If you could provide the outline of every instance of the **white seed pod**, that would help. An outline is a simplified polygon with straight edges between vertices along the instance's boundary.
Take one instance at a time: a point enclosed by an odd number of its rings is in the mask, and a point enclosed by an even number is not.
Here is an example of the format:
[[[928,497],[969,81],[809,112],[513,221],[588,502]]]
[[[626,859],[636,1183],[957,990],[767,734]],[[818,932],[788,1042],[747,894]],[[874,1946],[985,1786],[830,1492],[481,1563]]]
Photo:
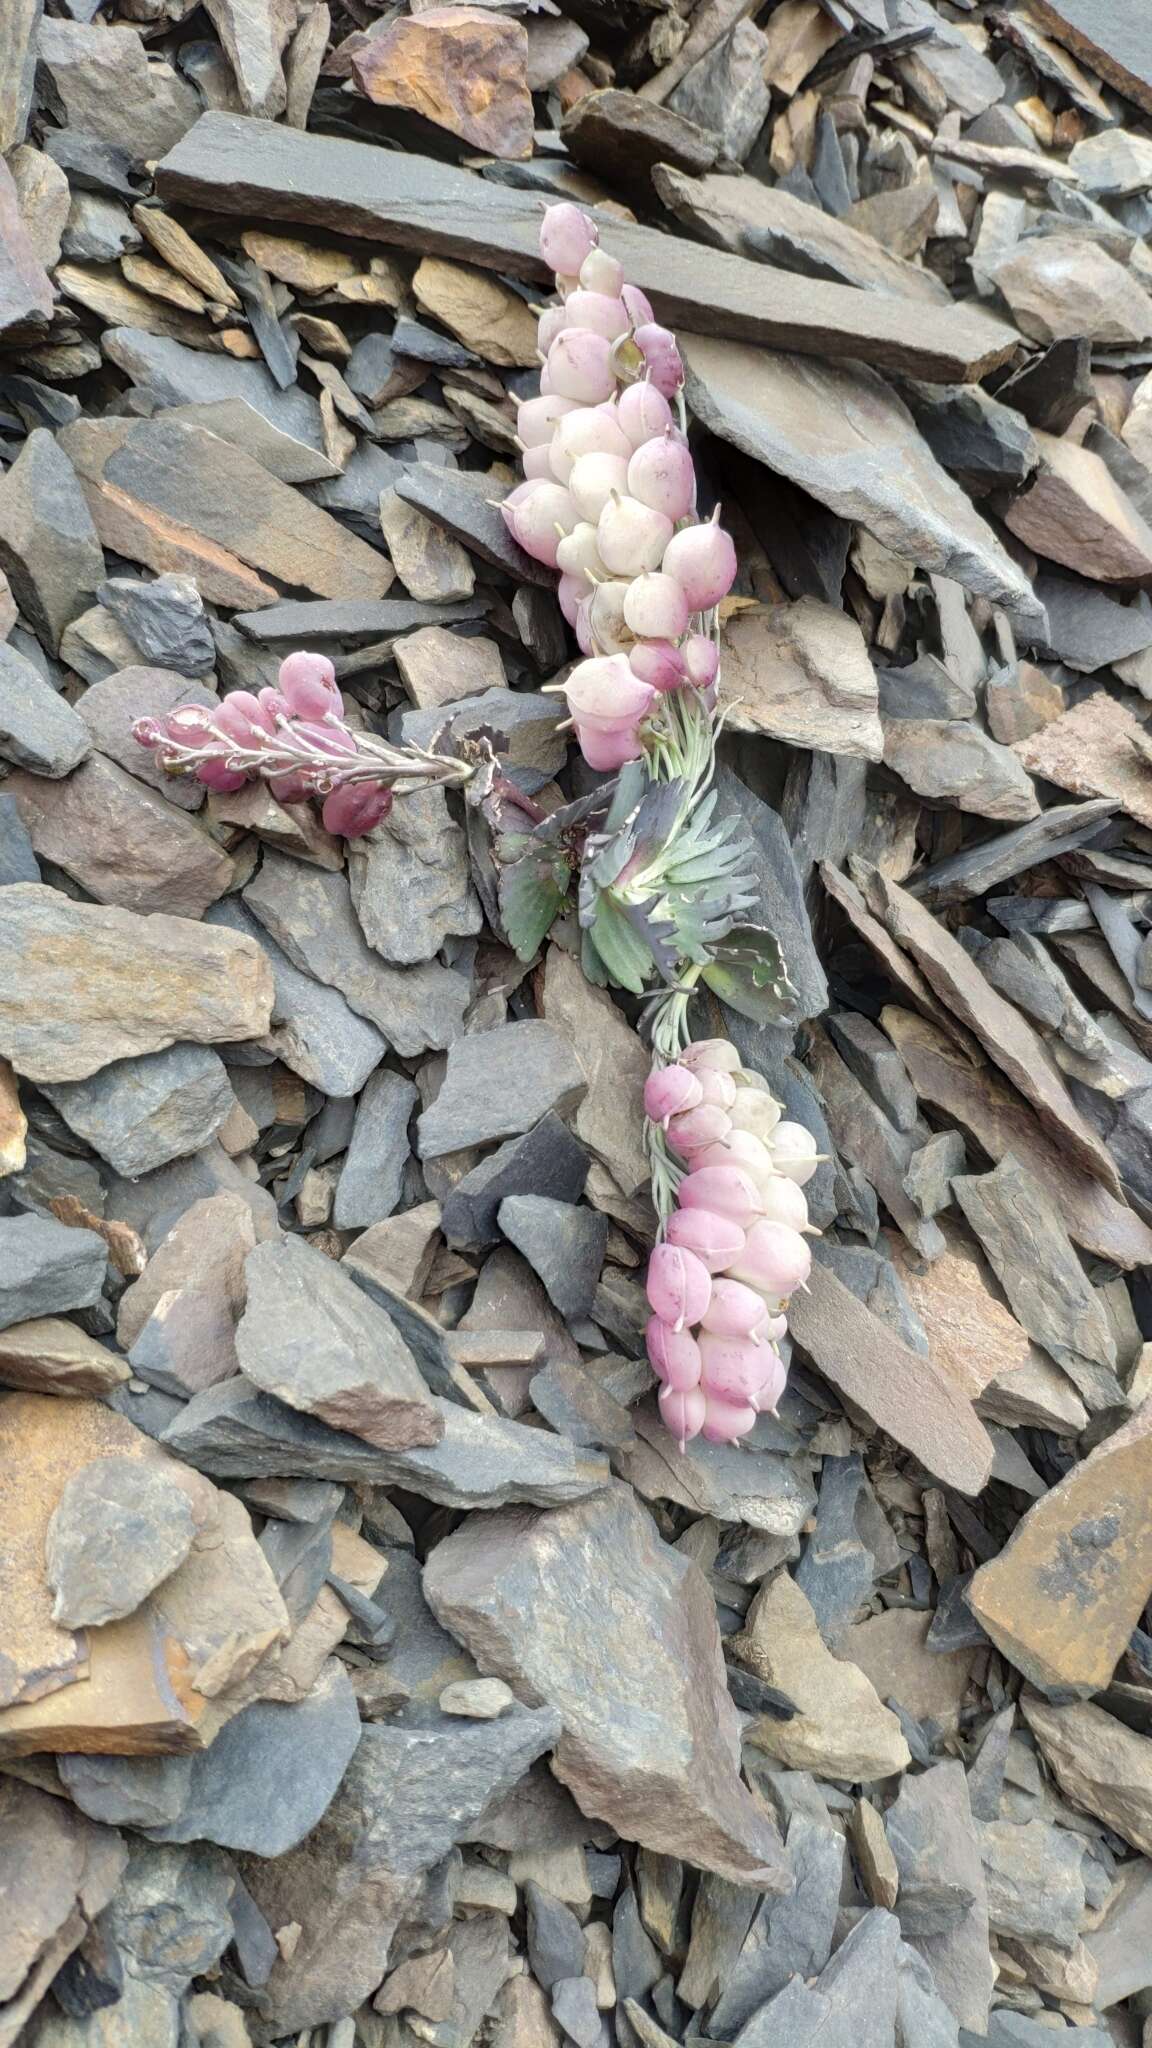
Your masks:
[[[662,514],[626,495],[612,497],[601,513],[598,525],[598,543],[601,555],[613,574],[631,579],[659,566],[672,534],[672,523]]]

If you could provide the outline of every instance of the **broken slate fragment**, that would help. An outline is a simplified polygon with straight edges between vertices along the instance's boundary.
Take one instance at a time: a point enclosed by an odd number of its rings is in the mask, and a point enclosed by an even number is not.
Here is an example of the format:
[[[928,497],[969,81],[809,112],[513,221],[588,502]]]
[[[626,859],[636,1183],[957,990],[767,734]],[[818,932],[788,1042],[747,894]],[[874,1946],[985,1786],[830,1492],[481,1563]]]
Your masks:
[[[165,912],[195,920],[232,885],[235,870],[231,859],[190,816],[103,755],[92,752],[68,777],[53,781],[17,769],[9,784],[38,856],[65,870],[95,899],[135,912]]]
[[[0,644],[0,759],[44,777],[58,778],[67,775],[90,750],[91,740],[84,723],[69,703],[44,680],[40,672],[11,646]]]
[[[446,1075],[437,1098],[418,1120],[417,1149],[423,1159],[525,1132],[550,1110],[562,1114],[578,1105],[588,1089],[582,1068],[568,1041],[548,1023],[528,1018],[460,1038],[449,1049]]]
[[[1135,1732],[1097,1706],[1084,1701],[1060,1706],[1026,1690],[1020,1699],[1024,1717],[1064,1796],[1078,1809],[1093,1815],[1144,1855],[1152,1857],[1152,1740]]]
[[[386,1314],[331,1260],[296,1236],[258,1245],[246,1260],[247,1305],[237,1331],[237,1351],[242,1370],[255,1385],[336,1429],[347,1430],[380,1448],[402,1450],[439,1443],[444,1425],[412,1357]]]
[[[51,1217],[30,1214],[0,1217],[0,1327],[91,1305],[99,1300],[107,1263],[107,1246],[93,1231],[70,1228]]]
[[[409,1161],[408,1122],[418,1096],[415,1086],[405,1077],[382,1067],[371,1077],[358,1102],[353,1133],[336,1188],[332,1219],[335,1229],[361,1229],[380,1222],[392,1214],[401,1199],[405,1170]]]
[[[46,1577],[54,1596],[53,1620],[65,1628],[76,1629],[100,1625],[133,1613],[143,1600],[185,1561],[198,1526],[189,1493],[175,1481],[167,1464],[112,1456],[93,1460],[66,1483],[50,1520],[46,1540]]]
[[[103,552],[75,470],[59,443],[48,430],[37,427],[28,437],[15,462],[0,481],[0,563],[19,607],[48,651],[57,652],[64,627],[90,605],[104,573]]]
[[[117,1173],[132,1178],[207,1146],[235,1104],[227,1070],[218,1055],[208,1047],[180,1042],[167,1050],[113,1063],[83,1081],[48,1084],[44,1090],[70,1128],[111,1164]]]
[[[787,1696],[797,1709],[793,1718],[783,1722],[769,1713],[758,1717],[749,1730],[748,1741],[788,1769],[817,1771],[821,1776],[866,1782],[891,1776],[907,1767],[908,1747],[896,1716],[881,1701],[861,1668],[834,1656],[823,1641],[810,1601],[786,1570],[760,1588],[748,1612],[743,1630],[732,1642],[732,1653],[740,1665]]]
[[[338,1101],[358,1094],[387,1049],[387,1042],[377,1026],[356,1012],[338,988],[327,986],[294,964],[242,900],[232,894],[211,907],[204,922],[247,936],[265,957],[274,985],[271,1025],[263,1044],[306,1082]]]
[[[725,1685],[713,1600],[699,1569],[660,1541],[649,1515],[626,1488],[616,1485],[582,1504],[544,1514],[510,1513],[473,1517],[431,1552],[424,1574],[425,1593],[439,1620],[468,1645],[483,1667],[556,1710],[562,1724],[552,1767],[585,1809],[644,1846],[766,1889],[784,1889],[788,1881],[778,1837],[740,1782],[738,1722]]]
[[[984,2034],[995,1973],[989,1950],[988,1901],[977,1830],[971,1815],[964,1769],[959,1762],[945,1761],[918,1776],[906,1775],[899,1796],[886,1815],[886,1829],[899,1871],[900,1890],[896,1908],[905,1938],[931,1969],[936,1988],[960,2024]]]
[[[441,1205],[440,1226],[449,1245],[455,1248],[478,1248],[498,1241],[497,1209],[506,1196],[545,1196],[562,1203],[576,1203],[584,1189],[589,1164],[586,1150],[554,1111],[550,1111],[529,1130],[506,1141],[484,1157],[449,1190]]]
[[[391,21],[352,55],[352,70],[361,92],[377,106],[419,116],[468,145],[503,159],[520,159],[532,155],[533,108],[526,80],[527,38],[521,24],[481,5],[424,9],[418,16]]]
[[[123,627],[148,662],[190,678],[206,675],[215,667],[216,652],[200,595],[193,578],[168,573],[148,582],[126,577],[110,578],[98,588],[97,599]]]
[[[516,1246],[542,1281],[549,1296],[562,1315],[569,1318],[587,1315],[591,1310],[604,1259],[608,1234],[607,1218],[586,1207],[535,1194],[507,1196],[499,1205],[498,1220],[500,1231]]]

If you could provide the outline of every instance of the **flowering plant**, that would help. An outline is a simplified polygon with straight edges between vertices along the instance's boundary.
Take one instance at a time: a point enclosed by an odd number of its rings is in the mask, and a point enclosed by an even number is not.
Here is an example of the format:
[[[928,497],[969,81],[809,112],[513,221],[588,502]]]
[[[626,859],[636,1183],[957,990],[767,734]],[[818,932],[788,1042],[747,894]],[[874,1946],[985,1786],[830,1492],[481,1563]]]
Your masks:
[[[787,1377],[779,1350],[788,1298],[810,1271],[805,1184],[817,1167],[816,1147],[724,1038],[690,1042],[689,1005],[701,984],[754,1023],[779,1020],[793,994],[775,935],[746,918],[758,899],[752,852],[735,820],[717,817],[719,609],[737,574],[735,546],[716,515],[699,517],[678,347],[579,208],[565,202],[546,209],[540,250],[556,276],[558,300],[540,315],[541,392],[520,404],[517,423],[525,477],[500,505],[511,534],[526,552],[559,572],[558,598],[583,655],[559,684],[586,764],[615,778],[548,813],[495,769],[491,734],[461,749],[466,758],[391,743],[348,726],[331,662],[299,652],[282,664],[277,688],[234,692],[216,709],[191,704],[134,729],[168,767],[225,792],[259,776],[285,802],[319,797],[327,829],[353,837],[381,823],[396,794],[425,783],[466,786],[474,804],[490,796],[497,826],[498,906],[509,944],[531,960],[561,910],[575,908],[586,976],[641,997],[654,1060],[643,1100],[659,1237],[648,1267],[648,1356],[661,1383],[660,1412],[676,1438],[735,1442],[776,1406]]]

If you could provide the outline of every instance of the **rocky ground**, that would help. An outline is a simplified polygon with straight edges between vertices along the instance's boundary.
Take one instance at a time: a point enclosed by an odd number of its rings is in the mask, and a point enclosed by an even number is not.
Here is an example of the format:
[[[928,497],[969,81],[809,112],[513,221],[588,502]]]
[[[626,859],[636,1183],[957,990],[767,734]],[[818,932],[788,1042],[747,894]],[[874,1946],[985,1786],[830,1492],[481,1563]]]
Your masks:
[[[0,1553],[0,2048],[673,2048],[1041,2048],[1068,2029],[1088,2048],[1148,2048],[1152,2031],[1152,885],[1152,18],[1146,0],[568,1],[405,13],[360,0],[124,0],[120,12],[0,0]],[[329,652],[355,719],[408,736],[502,732],[511,776],[546,809],[584,787],[542,688],[572,653],[546,574],[513,546],[492,504],[514,482],[513,397],[532,391],[539,204],[553,194],[600,206],[604,241],[684,338],[698,465],[738,540],[742,571],[724,623],[724,803],[744,816],[797,998],[785,1028],[700,1008],[821,1141],[812,1288],[794,1300],[790,1389],[742,1448],[675,1447],[656,1421],[640,1277],[649,1232],[636,1007],[586,985],[565,926],[528,966],[505,943],[492,820],[432,791],[346,850],[307,808],[167,782],[129,737],[133,718],[270,681],[291,648]]]

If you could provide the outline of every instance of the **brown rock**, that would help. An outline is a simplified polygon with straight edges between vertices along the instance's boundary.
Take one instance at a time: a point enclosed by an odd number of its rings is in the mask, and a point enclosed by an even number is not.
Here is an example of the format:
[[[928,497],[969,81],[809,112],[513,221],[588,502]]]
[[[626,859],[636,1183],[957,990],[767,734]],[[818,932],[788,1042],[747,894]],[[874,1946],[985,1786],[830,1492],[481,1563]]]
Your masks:
[[[287,41],[297,26],[297,10],[292,0],[205,0],[206,11],[216,28],[234,74],[239,100],[247,113],[273,121],[284,112],[287,101],[287,89],[282,60]]]
[[[133,207],[132,218],[139,231],[170,267],[182,276],[208,299],[224,305],[237,312],[242,311],[242,303],[238,295],[215,263],[176,220],[161,208],[144,204]]]
[[[1030,736],[1060,716],[1064,708],[1064,693],[1061,687],[1033,663],[1020,659],[1015,675],[992,676],[986,685],[985,706],[990,731],[995,739],[1006,746]]]
[[[210,1298],[232,1329],[245,1304],[244,1261],[256,1242],[254,1216],[249,1204],[234,1194],[220,1192],[191,1204],[158,1246],[139,1280],[121,1295],[118,1311],[117,1340],[125,1350],[130,1350],[161,1300],[174,1294],[199,1293]]]
[[[837,1647],[837,1656],[858,1666],[866,1675],[880,1699],[896,1700],[919,1720],[932,1719],[947,1733],[956,1734],[975,1654],[971,1648],[941,1653],[926,1645],[933,1615],[895,1607],[850,1628]]]
[[[586,981],[574,956],[553,945],[546,958],[541,1014],[570,1040],[587,1080],[587,1090],[572,1122],[575,1133],[596,1159],[602,1163],[625,1196],[634,1196],[651,1176],[643,1136],[642,1093],[649,1062],[645,1048],[605,991],[597,990]]]
[[[537,322],[525,300],[499,281],[474,268],[427,255],[419,265],[411,285],[419,305],[467,347],[484,357],[486,361],[505,367],[533,367],[537,361]]]
[[[377,105],[417,114],[474,147],[507,159],[526,159],[532,152],[533,107],[526,80],[528,40],[521,24],[478,7],[432,7],[413,17],[396,20],[354,52],[351,68],[360,90]]]
[[[866,1782],[890,1776],[906,1767],[910,1755],[897,1717],[882,1704],[868,1677],[855,1665],[836,1658],[823,1642],[810,1602],[786,1570],[760,1589],[732,1646],[735,1659],[762,1680],[783,1690],[799,1711],[787,1722],[764,1714],[751,1723],[748,1740],[789,1769],[815,1771],[821,1776]]]
[[[632,92],[610,89],[585,93],[564,115],[560,130],[571,157],[613,187],[649,205],[655,169],[676,175],[708,172],[719,154],[718,136],[669,107],[658,105]]]
[[[1089,696],[1036,733],[1017,743],[1014,750],[1029,771],[1079,795],[1110,797],[1142,824],[1152,827],[1152,765],[1148,759],[1146,728],[1130,707],[1101,691]]]
[[[983,1417],[1012,1426],[1028,1424],[1076,1437],[1087,1423],[1087,1411],[1074,1389],[991,1291],[984,1263],[956,1225],[945,1218],[939,1220],[948,1248],[930,1263],[916,1259],[895,1236],[886,1241],[908,1299],[924,1327],[933,1363],[974,1402]]]
[[[1106,15],[1097,11],[1090,0],[1033,0],[1034,11],[1046,29],[1062,44],[1079,56],[1094,72],[1147,113],[1152,113],[1152,37],[1142,0],[1114,0]]]
[[[68,777],[55,781],[17,770],[7,782],[36,852],[71,875],[97,901],[144,913],[160,911],[196,919],[231,886],[235,872],[231,858],[186,814],[101,754],[93,754]]]
[[[260,578],[266,574],[324,597],[376,597],[385,594],[393,573],[382,555],[268,472],[240,448],[194,426],[160,416],[150,420],[80,420],[62,431],[61,441],[77,466],[97,528],[115,550],[161,571],[170,569],[196,575],[202,595],[222,604],[261,606],[279,594]]]
[[[908,1348],[826,1267],[814,1265],[807,1288],[793,1295],[788,1315],[794,1341],[847,1401],[915,1455],[936,1478],[964,1493],[979,1494],[991,1471],[993,1446],[965,1396],[933,1361]]]
[[[888,1842],[881,1816],[870,1800],[862,1797],[857,1800],[850,1824],[850,1838],[864,1889],[872,1904],[890,1910],[895,1906],[899,1890],[899,1874],[894,1855]]]
[[[1152,531],[1113,478],[1100,456],[1068,440],[1037,431],[1034,436],[1040,459],[1028,486],[1004,509],[1007,526],[1031,548],[1089,578],[1107,582],[1131,582],[1152,579]]]
[[[1101,345],[1135,346],[1152,336],[1152,300],[1133,275],[1101,245],[1071,234],[1052,233],[1025,238],[990,272],[1022,330],[1036,341],[1047,343],[1084,336]]]
[[[404,501],[394,489],[381,494],[379,509],[380,526],[394,567],[410,597],[418,600],[449,601],[471,597],[475,587],[475,576],[470,558],[461,544],[417,509]]]
[[[135,159],[152,160],[174,146],[197,117],[200,101],[196,91],[164,59],[149,56],[137,28],[46,17],[40,27],[38,53],[53,112],[63,125],[125,149]]]
[[[1025,1101],[989,1065],[967,1058],[957,1043],[926,1020],[898,1007],[885,1008],[881,1023],[899,1049],[919,1095],[945,1112],[997,1162],[1008,1152],[1024,1163],[1044,1184],[1055,1201],[1071,1238],[1080,1246],[1129,1269],[1152,1260],[1152,1234],[1138,1216],[1070,1160],[1066,1148],[1049,1136]]]
[[[1152,1591],[1152,1405],[1147,1405],[1027,1511],[1001,1554],[978,1569],[968,1593],[969,1604],[997,1646],[1032,1683],[1056,1699],[1084,1698],[1105,1688]]]
[[[855,229],[895,257],[908,261],[922,252],[937,223],[940,207],[940,196],[929,164],[922,160],[918,174],[905,186],[880,191],[852,204],[843,217],[844,224]]]
[[[127,282],[118,269],[65,261],[56,270],[57,286],[67,297],[96,315],[109,326],[130,326],[198,350],[224,350],[230,347],[228,336],[241,333],[248,354],[257,355],[257,345],[244,330],[210,328],[205,320],[177,306],[166,305],[151,294]]]
[[[7,1060],[0,1058],[0,1178],[21,1170],[25,1164],[27,1121],[20,1104],[18,1082],[11,1066]]]
[[[33,94],[36,59],[36,39],[41,17],[40,0],[18,0],[18,4],[6,6],[0,27],[0,156],[6,156],[15,146],[23,143]]]
[[[0,1712],[0,1757],[55,1750],[150,1755],[203,1746],[236,1708],[224,1695],[254,1674],[262,1658],[288,1635],[288,1617],[243,1506],[164,1451],[100,1401],[61,1402],[21,1392],[5,1401],[5,1434],[0,1447],[10,1559],[5,1610],[0,1626],[0,1669],[7,1675],[7,1702]],[[66,1483],[97,1457],[138,1458],[161,1466],[185,1489],[201,1527],[187,1561],[131,1617],[76,1636],[54,1625],[43,1565],[46,1531]]]
[[[724,625],[721,636],[728,723],[734,730],[761,733],[802,748],[880,760],[884,746],[877,709],[878,684],[859,626],[848,614],[810,598],[804,599],[765,611],[737,612]]]
[[[92,1822],[62,1800],[11,1777],[0,1778],[0,1885],[5,1901],[4,1963],[0,1973],[0,2043],[9,2048],[25,2036],[22,2027],[53,1977],[84,1937],[89,1923],[109,1901],[127,1862],[127,1847],[116,1831]]]
[[[1024,1716],[1064,1795],[1077,1807],[1097,1817],[1145,1856],[1152,1856],[1152,1741],[1130,1730],[1101,1709],[1085,1702],[1059,1706],[1026,1691],[1020,1700]]]
[[[21,218],[36,258],[46,271],[51,271],[59,261],[62,233],[70,211],[71,197],[66,175],[47,154],[27,143],[22,143],[10,153],[9,166],[16,188]],[[6,78],[5,60],[0,56],[0,78]],[[11,20],[11,10],[5,18]]]
[[[478,695],[488,690],[508,686],[498,643],[482,638],[466,638],[442,627],[428,626],[405,636],[395,642],[394,656],[401,679],[413,704],[423,709]]]
[[[551,1767],[586,1812],[651,1850],[685,1857],[703,1869],[774,1892],[788,1883],[775,1830],[740,1782],[738,1720],[727,1691],[711,1593],[699,1569],[661,1541],[646,1510],[625,1487],[616,1485],[572,1507],[539,1513],[512,1511],[470,1516],[456,1533],[435,1547],[424,1570],[424,1591],[438,1619],[469,1648],[484,1673],[503,1677],[521,1697],[555,1707],[564,1724]]]
[[[51,317],[53,300],[51,282],[35,251],[22,216],[17,189],[11,172],[0,157],[0,338],[8,342],[30,341],[45,331]]]
[[[995,820],[1022,822],[1039,816],[1040,806],[1031,780],[1011,753],[970,721],[886,717],[883,721],[883,759],[886,766],[921,797]]]
[[[44,1317],[10,1326],[0,1334],[0,1386],[47,1394],[74,1396],[105,1394],[129,1378],[129,1368],[121,1357],[70,1321],[54,1317]]]
[[[233,932],[166,916],[143,918],[116,908],[75,903],[60,891],[29,882],[0,889],[0,1056],[8,1058],[17,1072],[37,1081],[81,1080],[117,1059],[166,1047],[177,1039],[216,1043],[266,1035],[270,1025],[274,987],[266,956],[254,941]]]
[[[1033,1105],[1041,1121],[1061,1145],[1070,1160],[1118,1194],[1120,1181],[1109,1151],[1073,1103],[1063,1079],[1050,1062],[1038,1034],[1017,1009],[994,990],[964,948],[908,891],[871,869],[864,886],[871,907],[883,920],[891,936],[910,951],[936,994],[976,1037],[994,1062]]]
[[[246,254],[272,277],[304,293],[318,294],[357,274],[359,267],[355,258],[346,251],[323,247],[256,227],[242,231],[241,244]]]
[[[104,571],[102,550],[75,472],[55,437],[45,429],[35,429],[28,437],[16,461],[0,481],[0,562],[21,611],[47,646],[55,652],[65,626],[90,604]]]

